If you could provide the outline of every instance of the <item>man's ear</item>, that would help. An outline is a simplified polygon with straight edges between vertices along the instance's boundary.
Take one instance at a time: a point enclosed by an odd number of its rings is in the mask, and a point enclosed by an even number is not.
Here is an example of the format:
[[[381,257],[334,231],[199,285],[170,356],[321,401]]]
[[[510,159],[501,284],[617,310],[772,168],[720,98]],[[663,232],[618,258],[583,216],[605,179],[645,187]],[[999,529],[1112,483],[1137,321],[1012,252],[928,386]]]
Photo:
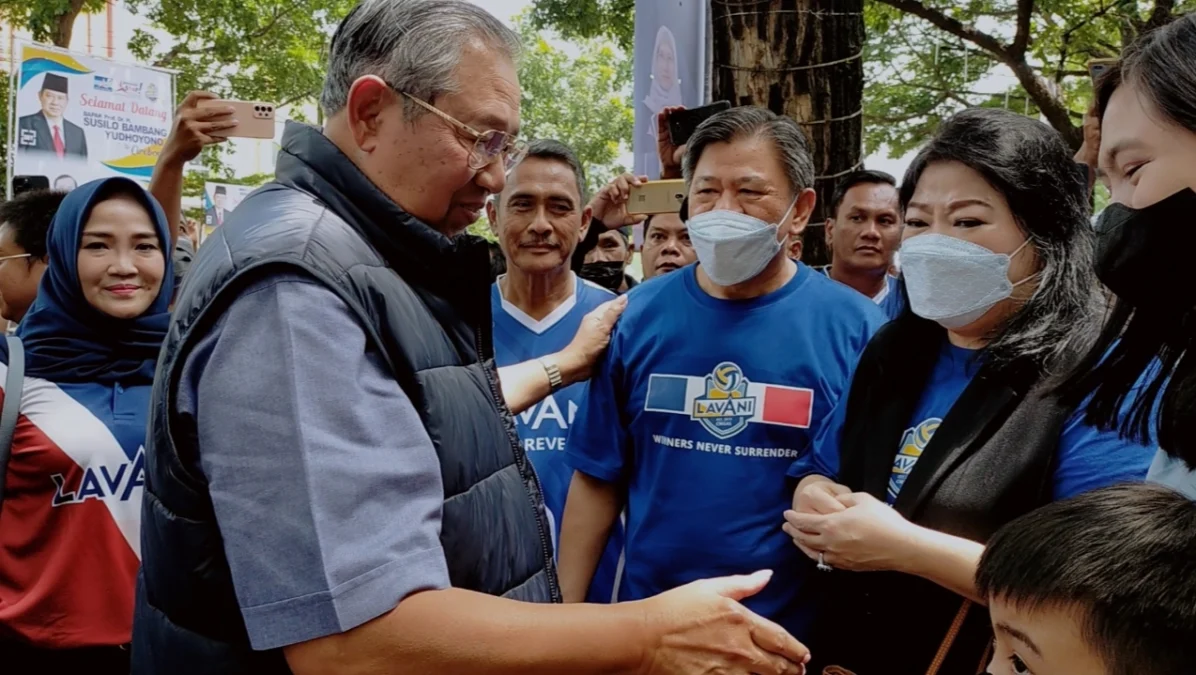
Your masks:
[[[351,86],[344,111],[349,129],[358,148],[365,152],[372,152],[377,146],[378,131],[381,123],[381,113],[397,94],[380,78],[374,75],[366,75],[357,79]]]
[[[817,200],[816,192],[812,188],[807,188],[802,191],[793,207],[789,222],[791,232],[803,232],[808,223],[810,218],[813,213]]]
[[[592,215],[592,207],[588,205],[583,209],[581,227],[579,231],[578,241],[580,242],[586,239],[593,218]]]
[[[486,201],[485,209],[489,227],[492,233],[498,236],[497,213],[496,201],[499,197],[494,197]]]
[[[825,223],[824,228],[824,238],[828,250],[832,248],[833,244],[834,222],[834,218],[828,218]]]

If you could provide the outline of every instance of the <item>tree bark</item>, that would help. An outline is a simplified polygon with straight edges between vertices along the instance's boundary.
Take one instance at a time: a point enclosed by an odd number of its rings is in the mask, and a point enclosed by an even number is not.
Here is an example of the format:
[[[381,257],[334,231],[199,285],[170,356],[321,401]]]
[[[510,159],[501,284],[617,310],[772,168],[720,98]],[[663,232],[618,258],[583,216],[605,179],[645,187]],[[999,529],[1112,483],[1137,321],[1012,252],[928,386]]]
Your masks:
[[[729,100],[734,105],[758,105],[799,121],[808,138],[817,178],[818,205],[805,232],[802,261],[817,265],[828,261],[823,225],[828,214],[826,208],[839,176],[861,166],[863,72],[862,53],[865,36],[862,0],[721,0],[711,4],[713,51],[712,91],[714,100]]]
[[[51,41],[56,47],[69,48],[73,33],[73,26],[83,7],[85,0],[71,0],[70,5],[64,13],[55,17],[53,27],[50,34]]]

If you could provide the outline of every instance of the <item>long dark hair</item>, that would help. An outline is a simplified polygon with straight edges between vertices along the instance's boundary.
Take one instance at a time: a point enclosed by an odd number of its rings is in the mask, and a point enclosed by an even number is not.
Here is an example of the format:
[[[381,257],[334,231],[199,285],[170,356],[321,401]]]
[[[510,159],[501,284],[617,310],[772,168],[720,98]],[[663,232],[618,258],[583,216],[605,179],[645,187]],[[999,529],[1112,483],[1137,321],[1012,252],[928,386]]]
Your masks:
[[[1196,359],[1186,358],[1196,332],[1196,308],[1174,311],[1132,307],[1120,299],[1095,343],[1061,388],[1065,400],[1077,405],[1091,395],[1086,414],[1086,421],[1105,430],[1119,429],[1123,436],[1142,442],[1152,442],[1151,431],[1157,431],[1157,443],[1171,455],[1185,461],[1191,467],[1196,467]],[[1132,84],[1167,121],[1196,134],[1196,15],[1187,15],[1160,29],[1145,34],[1125,51],[1120,62],[1103,76],[1097,87],[1097,111],[1102,120],[1113,92],[1123,84]],[[1132,405],[1124,418],[1120,412],[1128,399]],[[1159,289],[1160,293],[1183,291],[1175,289]],[[1157,412],[1157,425],[1152,424]]]
[[[1055,367],[1066,368],[1077,353],[1088,345],[1076,346],[1076,341],[1096,333],[1102,304],[1094,271],[1094,241],[1085,184],[1079,175],[1069,149],[1058,133],[1039,121],[1002,109],[974,108],[959,113],[941,125],[935,136],[916,156],[905,175],[899,194],[903,212],[909,204],[923,171],[934,162],[959,161],[979,173],[1006,198],[1017,223],[1037,252],[1039,280],[1036,290],[1015,315],[991,336],[983,352],[987,361],[999,367],[1015,363],[1033,365],[1041,375]]]

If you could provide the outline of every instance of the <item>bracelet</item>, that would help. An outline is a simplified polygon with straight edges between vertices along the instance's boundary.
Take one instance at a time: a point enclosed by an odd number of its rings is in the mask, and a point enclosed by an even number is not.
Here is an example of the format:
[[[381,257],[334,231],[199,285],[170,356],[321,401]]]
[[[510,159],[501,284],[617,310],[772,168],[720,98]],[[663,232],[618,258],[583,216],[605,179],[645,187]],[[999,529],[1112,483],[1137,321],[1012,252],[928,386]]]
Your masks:
[[[563,383],[563,379],[559,367],[554,363],[546,361],[543,359],[538,359],[538,361],[543,368],[548,378],[551,392],[555,392],[560,389]]]

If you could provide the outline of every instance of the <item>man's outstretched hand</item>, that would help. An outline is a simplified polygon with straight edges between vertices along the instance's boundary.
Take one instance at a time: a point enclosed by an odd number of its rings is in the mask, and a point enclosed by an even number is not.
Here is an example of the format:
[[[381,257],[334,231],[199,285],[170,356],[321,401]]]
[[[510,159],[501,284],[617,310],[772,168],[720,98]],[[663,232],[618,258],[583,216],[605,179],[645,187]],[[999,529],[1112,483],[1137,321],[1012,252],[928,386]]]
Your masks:
[[[769,570],[750,575],[727,577],[698,581],[642,601],[646,628],[656,634],[656,647],[645,657],[641,675],[691,675],[695,673],[717,673],[721,675],[803,675],[810,651],[778,625],[755,614],[743,606],[740,601],[759,593],[773,576]]]

